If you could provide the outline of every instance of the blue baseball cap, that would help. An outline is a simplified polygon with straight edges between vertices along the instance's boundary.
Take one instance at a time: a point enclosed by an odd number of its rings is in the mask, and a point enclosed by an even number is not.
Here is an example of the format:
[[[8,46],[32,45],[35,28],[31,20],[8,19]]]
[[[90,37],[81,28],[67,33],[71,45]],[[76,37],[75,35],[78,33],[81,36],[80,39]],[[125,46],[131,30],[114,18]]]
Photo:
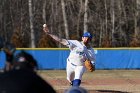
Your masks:
[[[91,33],[87,32],[86,31],[83,35],[83,37],[90,37],[88,38],[92,39],[92,37]]]

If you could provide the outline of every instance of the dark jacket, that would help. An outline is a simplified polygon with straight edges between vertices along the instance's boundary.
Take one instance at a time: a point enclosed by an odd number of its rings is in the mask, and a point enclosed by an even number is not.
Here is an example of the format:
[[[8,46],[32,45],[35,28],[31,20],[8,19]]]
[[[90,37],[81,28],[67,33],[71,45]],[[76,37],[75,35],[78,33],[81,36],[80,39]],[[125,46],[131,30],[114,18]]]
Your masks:
[[[52,86],[49,84],[34,72],[35,71],[24,69],[20,69],[18,70],[14,69],[8,72],[2,73],[0,75],[0,93],[56,93]]]

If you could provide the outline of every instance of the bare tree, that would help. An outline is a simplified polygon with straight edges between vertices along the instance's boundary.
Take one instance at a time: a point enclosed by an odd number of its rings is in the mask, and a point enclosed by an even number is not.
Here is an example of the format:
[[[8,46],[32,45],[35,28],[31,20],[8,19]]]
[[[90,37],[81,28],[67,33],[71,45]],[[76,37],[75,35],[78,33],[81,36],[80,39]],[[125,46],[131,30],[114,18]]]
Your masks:
[[[113,44],[115,44],[115,40],[114,36],[115,30],[115,15],[114,11],[115,13],[114,8],[114,0],[111,0],[111,14],[112,26],[112,35],[111,33],[112,46],[116,46]]]
[[[84,13],[85,11],[84,16],[84,31],[85,33],[88,29],[88,24],[87,26],[88,19],[88,15],[87,11],[88,7],[88,0],[85,0],[85,9]]]
[[[77,34],[77,38],[80,38],[80,33],[79,29],[80,25],[79,27],[80,23],[81,15],[83,11],[83,2],[84,1],[80,0],[80,7],[79,5],[80,8],[78,16],[77,25],[77,30],[76,28]]]
[[[31,36],[31,47],[34,48],[35,48],[35,39],[33,25],[33,15],[32,11],[33,13],[32,8],[32,0],[28,0],[29,7],[29,11],[30,23]]]
[[[60,36],[61,37],[65,37],[68,39],[75,39],[79,38],[82,33],[86,31],[90,31],[94,36],[95,37],[91,40],[94,41],[93,47],[126,47],[133,46],[135,47],[140,46],[140,35],[139,37],[140,31],[140,0],[5,0],[0,0],[0,32],[1,32],[0,36],[1,36],[7,41],[9,41],[14,37],[13,43],[14,41],[17,47],[36,47],[36,44],[37,46],[39,41],[40,43],[38,44],[42,45],[40,40],[45,37],[40,30],[42,30],[42,25],[43,23],[47,23],[49,28],[51,32]],[[17,40],[14,38],[19,38],[16,34],[20,35],[20,39],[20,40],[15,41]],[[52,43],[47,46],[51,47],[51,46],[55,47]],[[64,46],[60,45],[56,47],[63,47]],[[48,39],[46,40],[50,40],[52,39]],[[45,40],[44,38],[43,43]],[[45,45],[44,43],[43,48]]]
[[[105,12],[105,35],[107,35],[108,23],[108,16],[107,12],[108,12],[107,4],[107,0],[104,0]]]
[[[135,5],[136,4],[135,8],[133,9],[135,9],[134,12],[134,33],[132,37],[132,41],[130,42],[130,46],[137,47],[139,47],[140,45],[140,41],[139,43],[140,35],[139,37],[140,31],[140,26],[139,28],[140,25],[138,24],[140,19],[139,17],[140,15],[140,0],[136,0],[135,3],[136,1]]]
[[[43,12],[42,13],[43,21],[46,25],[46,0],[44,0],[43,5]]]
[[[68,30],[67,17],[65,11],[65,4],[64,0],[61,0],[62,10],[63,15],[64,25],[65,29],[66,39],[69,39],[69,34]]]
[[[134,18],[134,27],[135,29],[134,34],[136,38],[139,33],[137,32],[140,30],[137,23],[138,23],[138,17],[140,13],[140,9],[139,11],[140,7],[139,9],[140,4],[140,0],[136,0],[136,6],[135,11],[134,15],[135,13]]]

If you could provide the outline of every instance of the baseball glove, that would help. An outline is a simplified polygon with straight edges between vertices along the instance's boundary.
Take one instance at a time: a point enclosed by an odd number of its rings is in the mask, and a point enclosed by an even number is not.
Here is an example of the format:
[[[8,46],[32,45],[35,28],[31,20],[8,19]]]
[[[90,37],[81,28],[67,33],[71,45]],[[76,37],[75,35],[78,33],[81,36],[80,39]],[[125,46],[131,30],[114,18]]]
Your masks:
[[[91,72],[95,71],[95,65],[92,64],[91,61],[87,60],[85,62],[85,66],[87,70]]]

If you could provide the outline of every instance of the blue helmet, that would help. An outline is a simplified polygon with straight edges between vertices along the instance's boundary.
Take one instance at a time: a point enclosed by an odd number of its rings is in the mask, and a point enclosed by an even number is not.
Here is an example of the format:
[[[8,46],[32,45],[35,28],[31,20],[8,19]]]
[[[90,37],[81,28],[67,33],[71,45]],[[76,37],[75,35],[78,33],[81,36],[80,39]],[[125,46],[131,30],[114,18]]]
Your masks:
[[[88,38],[92,39],[92,37],[91,33],[87,32],[86,31],[83,35],[83,37],[90,37]]]

